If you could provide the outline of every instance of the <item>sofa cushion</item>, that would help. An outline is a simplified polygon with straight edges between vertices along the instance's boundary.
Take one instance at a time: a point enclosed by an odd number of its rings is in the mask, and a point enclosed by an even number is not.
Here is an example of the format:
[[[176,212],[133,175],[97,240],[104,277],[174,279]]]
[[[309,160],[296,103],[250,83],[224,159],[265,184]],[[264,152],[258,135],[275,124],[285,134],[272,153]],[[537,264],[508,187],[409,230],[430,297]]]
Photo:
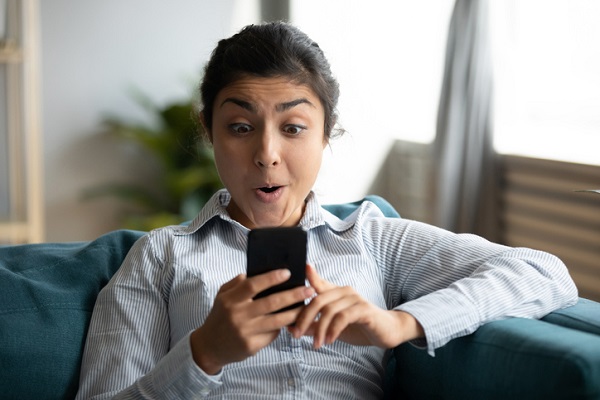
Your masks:
[[[490,323],[479,328],[474,334],[454,340],[436,351],[436,356],[432,357],[408,344],[401,345],[395,350],[397,366],[396,388],[399,398],[422,399],[561,399],[600,399],[600,336],[559,326],[542,321],[518,318],[511,318]]]
[[[134,231],[120,230],[105,235],[91,242],[79,243],[39,244],[0,247],[0,372],[1,398],[61,399],[74,397],[77,390],[81,357],[88,325],[97,294],[119,267],[129,249],[143,233]]]
[[[595,334],[600,336],[600,303],[588,299],[580,298],[576,305],[555,311],[542,318],[542,320],[555,324]]]
[[[399,217],[398,213],[390,203],[382,197],[375,195],[368,195],[363,199],[349,203],[324,205],[323,208],[335,215],[340,219],[344,219],[357,209],[363,201],[369,201],[375,204],[382,212],[387,217]]]

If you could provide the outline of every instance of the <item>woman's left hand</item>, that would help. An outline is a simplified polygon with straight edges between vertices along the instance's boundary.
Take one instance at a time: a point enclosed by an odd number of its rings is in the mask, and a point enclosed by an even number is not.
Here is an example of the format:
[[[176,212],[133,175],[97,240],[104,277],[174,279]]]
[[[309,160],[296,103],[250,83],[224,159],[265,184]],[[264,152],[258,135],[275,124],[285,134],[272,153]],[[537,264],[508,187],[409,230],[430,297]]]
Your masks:
[[[309,283],[315,290],[317,294],[300,314],[294,326],[289,328],[291,333],[297,338],[304,335],[313,336],[314,348],[317,349],[326,344],[330,344],[339,339],[354,345],[371,345],[386,348],[392,348],[404,342],[424,336],[423,329],[417,320],[409,314],[403,311],[385,310],[374,305],[363,298],[351,287],[340,287],[332,284],[321,278],[313,267],[307,265],[306,272]]]

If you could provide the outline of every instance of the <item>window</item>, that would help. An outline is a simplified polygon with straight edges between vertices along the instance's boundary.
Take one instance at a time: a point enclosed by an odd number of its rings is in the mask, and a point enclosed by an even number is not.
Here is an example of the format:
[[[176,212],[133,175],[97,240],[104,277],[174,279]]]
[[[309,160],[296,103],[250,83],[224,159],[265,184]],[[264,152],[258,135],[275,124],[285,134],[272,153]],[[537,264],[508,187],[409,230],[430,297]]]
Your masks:
[[[495,82],[494,122],[495,146],[499,152],[581,163],[600,165],[600,72],[600,47],[597,42],[600,37],[600,2],[593,0],[504,0],[490,2],[490,25],[493,49]]]
[[[364,1],[334,0],[291,0],[291,20],[321,45],[324,50],[341,85],[340,115],[344,128],[357,135],[364,135],[368,132],[372,135],[425,142],[431,141],[435,134],[436,118],[443,71],[447,33],[454,0],[441,0],[421,2],[407,2],[383,0]]]
[[[332,143],[331,150],[325,153],[324,161],[315,190],[323,202],[339,202],[357,198],[373,191],[372,187],[396,139],[427,143],[434,138],[438,105],[443,73],[447,32],[454,0],[441,0],[421,2],[412,2],[385,0],[358,1],[354,0],[290,0],[291,21],[302,29],[322,47],[340,84],[341,94],[339,105],[340,123],[348,134]]]

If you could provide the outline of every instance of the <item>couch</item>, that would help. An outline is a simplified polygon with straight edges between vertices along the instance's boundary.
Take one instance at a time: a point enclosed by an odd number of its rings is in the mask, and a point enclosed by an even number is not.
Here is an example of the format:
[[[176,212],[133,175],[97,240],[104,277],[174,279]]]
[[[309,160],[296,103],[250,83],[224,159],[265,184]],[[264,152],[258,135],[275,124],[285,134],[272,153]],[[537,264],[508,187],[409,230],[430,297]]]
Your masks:
[[[81,357],[87,329],[97,294],[119,267],[128,250],[145,232],[118,229],[89,242],[31,244],[0,247],[0,399],[73,399],[77,390]],[[456,339],[436,351],[433,357],[407,343],[395,349],[387,366],[386,397],[408,399],[600,399],[600,303],[581,298],[576,305],[554,312],[539,320],[513,318],[489,323],[471,335]],[[359,202],[328,206],[329,210],[343,218],[357,207]],[[397,216],[395,210],[380,197],[366,196],[390,216]]]

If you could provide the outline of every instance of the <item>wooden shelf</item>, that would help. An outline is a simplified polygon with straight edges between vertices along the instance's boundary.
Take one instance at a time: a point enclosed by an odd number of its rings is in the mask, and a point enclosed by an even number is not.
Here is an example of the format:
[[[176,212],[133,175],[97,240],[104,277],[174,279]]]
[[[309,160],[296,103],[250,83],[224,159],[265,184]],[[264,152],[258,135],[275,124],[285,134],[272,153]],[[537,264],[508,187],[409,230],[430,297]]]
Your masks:
[[[23,59],[22,51],[18,48],[12,46],[4,47],[0,46],[0,63],[22,63]]]

